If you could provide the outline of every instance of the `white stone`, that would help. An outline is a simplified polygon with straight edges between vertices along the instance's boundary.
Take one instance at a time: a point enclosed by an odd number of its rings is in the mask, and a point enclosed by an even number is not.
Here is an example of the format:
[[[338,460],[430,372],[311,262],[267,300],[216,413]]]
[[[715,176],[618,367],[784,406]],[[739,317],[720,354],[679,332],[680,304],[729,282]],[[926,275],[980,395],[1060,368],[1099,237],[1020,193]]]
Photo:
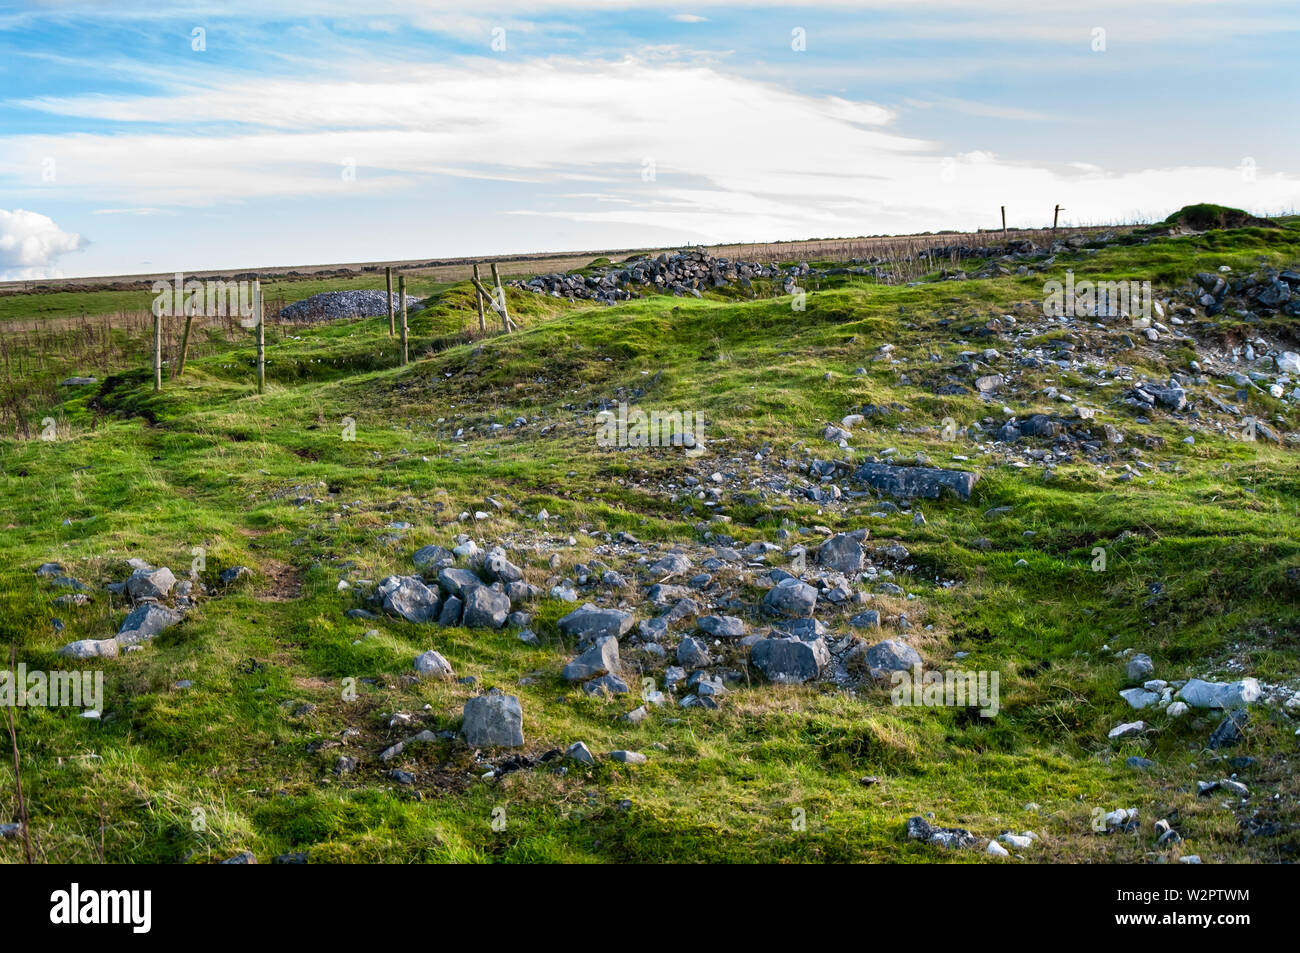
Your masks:
[[[1258,681],[1253,678],[1246,678],[1238,681],[1227,683],[1218,683],[1195,679],[1189,680],[1178,693],[1178,698],[1195,708],[1224,709],[1228,710],[1243,707],[1260,699],[1261,691]]]
[[[1120,696],[1126,700],[1131,707],[1136,710],[1144,709],[1158,702],[1161,696],[1157,693],[1145,690],[1141,688],[1130,688],[1120,692]]]
[[[1111,730],[1108,734],[1108,739],[1115,740],[1137,735],[1147,728],[1143,720],[1131,723],[1122,723]]]
[[[1023,834],[1016,834],[1008,832],[1000,835],[998,839],[1001,843],[1009,847],[1020,849],[1026,849],[1032,846],[1034,838],[1027,833]]]

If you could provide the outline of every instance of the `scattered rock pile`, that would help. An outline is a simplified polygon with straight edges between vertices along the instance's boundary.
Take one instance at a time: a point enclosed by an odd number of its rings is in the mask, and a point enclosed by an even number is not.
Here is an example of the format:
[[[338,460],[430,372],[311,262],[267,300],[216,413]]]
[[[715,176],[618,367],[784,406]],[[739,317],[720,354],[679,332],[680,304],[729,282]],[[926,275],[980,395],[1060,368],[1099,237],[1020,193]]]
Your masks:
[[[665,552],[645,545],[626,532],[610,537],[568,576],[553,575],[541,586],[530,583],[502,544],[485,550],[469,535],[457,536],[454,549],[432,544],[418,549],[412,558],[420,574],[388,576],[378,583],[367,603],[408,622],[474,628],[518,628],[520,641],[536,644],[529,604],[548,591],[552,598],[579,605],[558,620],[558,631],[575,643],[577,654],[562,668],[561,678],[591,695],[630,696],[639,684],[641,704],[623,717],[637,723],[661,706],[717,708],[730,687],[760,676],[773,683],[794,684],[818,681],[847,685],[886,679],[891,673],[923,665],[920,653],[906,642],[911,620],[924,611],[915,603],[904,612],[888,611],[891,638],[863,638],[881,630],[888,607],[864,608],[873,599],[860,585],[878,583],[882,599],[904,592],[885,580],[894,574],[887,566],[910,569],[908,550],[893,541],[873,551],[865,529],[846,534],[825,533],[819,545],[754,543],[738,548],[729,536],[706,532],[706,545],[681,544]],[[414,658],[414,668],[420,677],[453,678],[452,665],[431,649]],[[552,570],[559,564],[559,547],[522,532],[512,551],[548,553]],[[788,559],[797,564],[798,576],[769,562]],[[838,635],[814,613],[823,615],[849,631]],[[355,607],[347,615],[378,618],[370,608]],[[344,580],[343,591],[365,589]],[[645,689],[646,675],[656,687]]]
[[[106,639],[85,639],[72,642],[58,650],[58,654],[75,659],[114,658],[124,652],[136,651],[161,632],[179,623],[194,605],[194,599],[203,588],[188,580],[178,580],[167,567],[156,568],[140,559],[130,559],[127,563],[133,572],[124,581],[106,584],[105,588],[112,593],[125,596],[132,607],[114,637]],[[79,605],[89,601],[90,587],[67,575],[63,567],[56,563],[46,563],[37,568],[36,574],[49,580],[52,586],[75,590],[54,600],[56,605]],[[55,628],[63,628],[58,620]]]
[[[115,636],[104,639],[84,639],[71,642],[58,650],[59,655],[75,659],[116,658],[121,654],[142,650],[145,644],[162,632],[180,623],[195,606],[198,598],[209,594],[206,586],[196,578],[179,580],[168,567],[155,567],[140,558],[126,560],[131,572],[124,580],[106,583],[103,588],[112,595],[124,597],[129,608]],[[80,606],[90,602],[93,588],[70,576],[60,563],[48,562],[38,567],[35,574],[53,588],[72,590],[54,597],[55,606]],[[221,571],[219,578],[224,587],[253,573],[247,566],[234,566]],[[60,619],[51,619],[55,631],[62,631],[64,626]]]
[[[1279,313],[1290,316],[1300,316],[1300,273],[1292,270],[1280,271],[1266,268],[1248,275],[1236,276],[1202,272],[1195,275],[1196,289],[1183,295],[1192,299],[1211,317],[1226,311],[1244,319],[1272,316]]]
[[[899,282],[898,264],[919,262],[931,268],[937,262],[955,262],[967,259],[988,259],[988,264],[977,273],[962,270],[944,271],[941,276],[954,279],[1011,274],[1014,267],[1022,274],[1051,267],[1057,254],[1104,246],[1120,238],[1112,231],[1093,236],[1073,235],[1041,249],[1028,239],[1014,239],[990,245],[937,245],[893,259],[881,257],[852,258],[830,268],[818,269],[803,263],[785,266],[713,257],[703,247],[629,259],[618,265],[589,268],[589,274],[553,273],[511,282],[514,287],[559,298],[596,300],[608,304],[640,297],[639,287],[701,297],[703,291],[737,285],[748,290],[756,278],[780,282],[784,294],[798,292],[801,279],[850,274],[868,276],[884,283]]]
[[[595,268],[587,275],[571,273],[554,273],[512,283],[515,287],[560,298],[596,300],[608,304],[639,297],[638,287],[701,297],[704,290],[724,288],[734,284],[750,289],[755,278],[782,282],[784,293],[794,293],[798,278],[829,273],[870,273],[865,269],[840,268],[825,272],[810,268],[806,263],[782,268],[774,264],[737,261],[709,255],[703,248],[626,260],[621,265]]]

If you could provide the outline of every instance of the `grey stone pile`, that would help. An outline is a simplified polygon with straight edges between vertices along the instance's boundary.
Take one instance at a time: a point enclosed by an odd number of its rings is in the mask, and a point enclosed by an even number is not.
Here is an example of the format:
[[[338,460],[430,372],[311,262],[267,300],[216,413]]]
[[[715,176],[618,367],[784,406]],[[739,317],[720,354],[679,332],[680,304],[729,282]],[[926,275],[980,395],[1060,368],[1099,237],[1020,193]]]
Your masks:
[[[541,591],[524,580],[522,569],[512,563],[500,547],[483,553],[468,537],[461,536],[455,552],[436,545],[424,546],[411,557],[419,572],[411,575],[390,575],[380,581],[370,600],[389,614],[413,623],[436,623],[443,626],[495,629],[503,628],[507,623],[524,627],[532,620],[522,607],[537,597]],[[457,567],[456,562],[463,559],[466,565]]]
[[[777,265],[738,261],[709,255],[702,247],[629,260],[619,265],[591,269],[591,274],[557,273],[538,276],[511,284],[522,289],[559,298],[596,300],[608,304],[641,296],[638,288],[701,297],[703,291],[737,285],[749,289],[754,279],[781,281],[786,293],[792,293],[798,278],[822,273],[803,263],[782,268]]]
[[[386,291],[350,290],[323,293],[312,296],[287,306],[280,311],[280,318],[288,321],[321,322],[349,318],[387,316],[389,299]],[[422,299],[407,294],[406,301],[408,310],[417,307]],[[395,292],[392,299],[395,311],[400,310],[401,300]]]
[[[131,573],[124,581],[107,583],[105,590],[126,597],[131,606],[116,635],[105,639],[84,639],[71,642],[58,650],[59,655],[73,659],[114,658],[125,652],[136,651],[163,631],[179,623],[193,606],[198,590],[191,580],[177,580],[171,570],[165,567],[155,567],[139,559],[132,558],[128,563]],[[44,563],[36,570],[36,574],[48,580],[52,586],[74,590],[72,596],[60,596],[61,604],[83,604],[90,599],[86,594],[91,588],[72,577],[58,563]]]
[[[1229,310],[1258,317],[1272,316],[1279,313],[1290,316],[1300,316],[1300,272],[1291,270],[1279,271],[1268,267],[1247,275],[1235,276],[1203,272],[1195,275],[1195,287],[1190,296],[1212,317]]]

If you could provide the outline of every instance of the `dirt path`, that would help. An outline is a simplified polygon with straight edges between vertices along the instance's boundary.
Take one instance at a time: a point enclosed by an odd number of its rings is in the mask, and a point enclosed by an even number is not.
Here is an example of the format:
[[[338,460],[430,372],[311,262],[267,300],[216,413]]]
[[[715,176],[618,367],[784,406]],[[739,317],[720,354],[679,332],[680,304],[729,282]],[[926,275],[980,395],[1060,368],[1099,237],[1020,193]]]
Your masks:
[[[268,584],[265,590],[258,595],[259,601],[278,603],[288,602],[300,597],[302,590],[301,574],[293,567],[277,560],[267,560],[263,565],[263,572]]]

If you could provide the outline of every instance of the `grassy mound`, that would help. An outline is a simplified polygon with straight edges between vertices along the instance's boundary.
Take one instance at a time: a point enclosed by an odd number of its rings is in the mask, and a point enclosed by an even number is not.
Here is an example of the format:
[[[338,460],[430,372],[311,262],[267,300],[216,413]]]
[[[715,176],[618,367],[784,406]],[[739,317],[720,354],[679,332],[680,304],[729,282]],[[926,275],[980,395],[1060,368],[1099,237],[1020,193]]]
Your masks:
[[[1185,206],[1172,214],[1163,223],[1169,226],[1182,226],[1197,231],[1249,227],[1281,227],[1277,222],[1251,215],[1243,210],[1209,203],[1201,203]]]

